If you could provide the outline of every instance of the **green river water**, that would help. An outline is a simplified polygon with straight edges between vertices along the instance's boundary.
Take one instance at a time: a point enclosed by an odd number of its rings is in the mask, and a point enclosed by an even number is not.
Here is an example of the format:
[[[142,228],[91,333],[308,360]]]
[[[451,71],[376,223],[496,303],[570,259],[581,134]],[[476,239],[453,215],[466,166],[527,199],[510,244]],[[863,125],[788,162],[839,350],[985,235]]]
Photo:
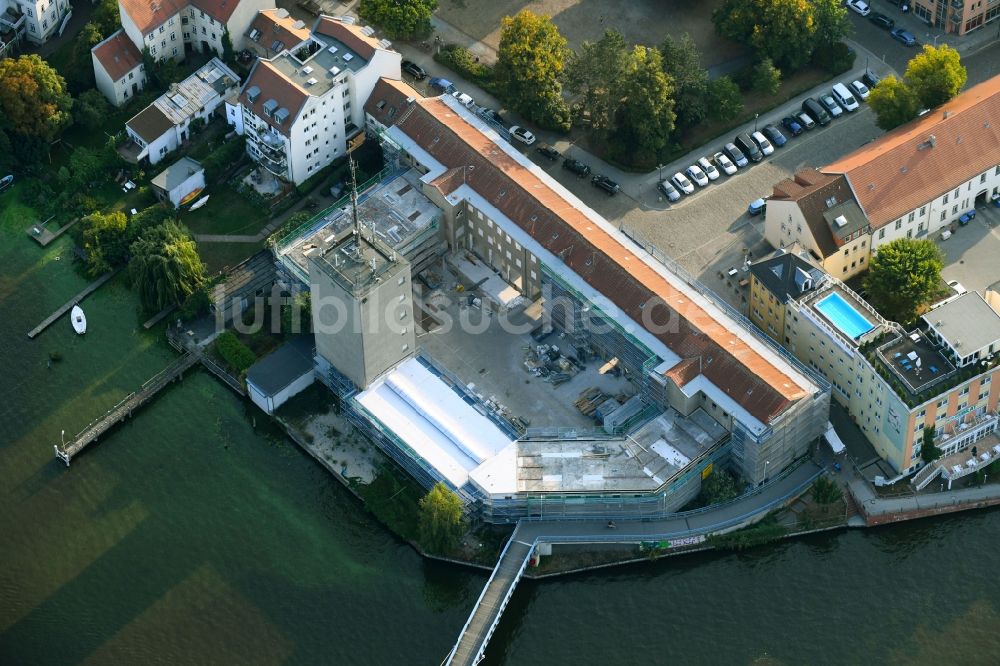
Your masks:
[[[66,238],[43,251],[27,238],[11,197],[0,199],[0,424],[0,664],[440,664],[486,580],[484,573],[426,562],[380,527],[323,469],[289,443],[254,428],[254,409],[201,370],[193,373],[74,461],[68,470],[52,454],[62,428],[73,434],[168,363],[174,354],[156,335],[141,331],[136,302],[121,275],[85,301],[91,330],[81,339],[64,318],[33,342],[24,334],[87,283],[75,270]],[[999,513],[990,511],[875,530],[818,535],[741,554],[697,555],[520,585],[487,652],[488,664],[995,663],[1000,633]],[[65,360],[47,367],[50,350],[59,350]]]

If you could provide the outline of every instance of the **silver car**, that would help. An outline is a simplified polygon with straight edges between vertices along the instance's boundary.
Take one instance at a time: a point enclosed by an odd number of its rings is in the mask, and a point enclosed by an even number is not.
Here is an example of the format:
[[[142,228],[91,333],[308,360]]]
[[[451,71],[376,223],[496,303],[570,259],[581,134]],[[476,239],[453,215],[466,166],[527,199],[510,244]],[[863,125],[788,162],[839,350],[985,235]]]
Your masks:
[[[716,166],[711,163],[707,157],[698,158],[698,164],[707,177],[712,181],[716,180],[721,176]]]
[[[671,182],[682,192],[686,194],[694,193],[695,187],[690,180],[687,179],[683,173],[677,171],[671,178]]]
[[[734,175],[737,171],[737,166],[731,161],[727,155],[720,151],[715,153],[713,156],[713,160],[718,167],[720,169],[727,175]]]

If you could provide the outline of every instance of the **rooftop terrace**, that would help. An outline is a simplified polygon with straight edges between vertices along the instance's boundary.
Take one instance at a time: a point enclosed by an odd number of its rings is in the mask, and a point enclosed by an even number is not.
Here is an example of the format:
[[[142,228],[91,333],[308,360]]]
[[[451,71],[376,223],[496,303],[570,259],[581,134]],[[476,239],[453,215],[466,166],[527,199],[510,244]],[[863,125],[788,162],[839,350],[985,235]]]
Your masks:
[[[322,96],[336,85],[344,71],[356,72],[363,68],[368,61],[341,41],[331,36],[314,33],[310,39],[274,58],[271,63],[287,78],[314,96]]]
[[[324,273],[346,291],[353,293],[359,293],[369,286],[375,284],[400,265],[405,264],[405,260],[394,251],[370,236],[370,232],[363,230],[357,235],[352,228],[337,234],[331,234],[307,252],[307,256],[315,267]]]
[[[920,332],[915,331],[907,335],[896,337],[878,348],[876,354],[879,359],[890,371],[912,394],[917,395],[957,373],[955,366],[938,351],[937,347]]]

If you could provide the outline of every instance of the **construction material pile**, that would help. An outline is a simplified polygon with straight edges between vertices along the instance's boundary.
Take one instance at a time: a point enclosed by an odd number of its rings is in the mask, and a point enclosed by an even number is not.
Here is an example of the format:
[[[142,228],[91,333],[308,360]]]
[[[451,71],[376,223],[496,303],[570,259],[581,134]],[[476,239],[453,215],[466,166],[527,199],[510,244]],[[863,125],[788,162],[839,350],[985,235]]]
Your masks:
[[[581,368],[570,358],[562,354],[558,346],[554,345],[540,344],[540,345],[524,347],[526,351],[524,365],[528,372],[534,376],[542,378],[556,386],[569,381]]]

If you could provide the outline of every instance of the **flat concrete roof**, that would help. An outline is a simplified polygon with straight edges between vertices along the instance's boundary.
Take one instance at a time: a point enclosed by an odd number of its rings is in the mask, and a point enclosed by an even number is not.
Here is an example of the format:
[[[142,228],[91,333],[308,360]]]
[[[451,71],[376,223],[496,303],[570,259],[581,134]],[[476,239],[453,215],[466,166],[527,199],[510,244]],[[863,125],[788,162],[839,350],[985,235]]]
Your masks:
[[[247,372],[247,381],[269,396],[273,396],[306,373],[311,372],[314,366],[313,355],[314,344],[312,335],[297,335],[277,349],[255,363]]]
[[[989,305],[978,292],[970,291],[947,303],[938,307],[924,315],[923,318],[952,349],[960,356],[967,356],[1000,341],[1000,314]]]

